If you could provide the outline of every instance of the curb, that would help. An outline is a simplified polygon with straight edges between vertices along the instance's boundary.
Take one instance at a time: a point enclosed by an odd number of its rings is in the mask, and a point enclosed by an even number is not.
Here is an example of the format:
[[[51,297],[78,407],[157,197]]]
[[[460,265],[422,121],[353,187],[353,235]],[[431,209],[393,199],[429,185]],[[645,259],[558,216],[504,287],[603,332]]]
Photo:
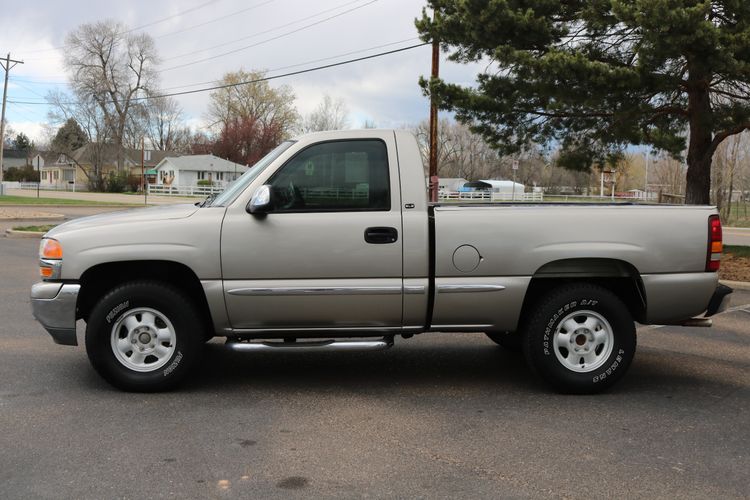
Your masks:
[[[17,238],[19,239],[24,238],[41,238],[46,232],[19,231],[11,229],[6,229],[6,238]]]
[[[8,218],[4,218],[0,217],[0,222],[14,222],[37,221],[52,221],[65,220],[66,216],[62,214],[50,214],[47,216],[21,217]]]
[[[732,281],[724,280],[720,280],[721,284],[728,286],[736,290],[750,291],[750,282]]]

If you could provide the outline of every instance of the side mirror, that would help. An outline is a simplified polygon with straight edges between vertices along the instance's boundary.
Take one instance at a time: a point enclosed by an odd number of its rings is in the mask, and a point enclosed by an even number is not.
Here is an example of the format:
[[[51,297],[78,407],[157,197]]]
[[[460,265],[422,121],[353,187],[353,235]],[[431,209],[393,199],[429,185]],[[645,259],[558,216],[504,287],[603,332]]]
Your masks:
[[[266,214],[272,207],[271,185],[262,185],[255,192],[246,208],[246,211],[252,214]]]

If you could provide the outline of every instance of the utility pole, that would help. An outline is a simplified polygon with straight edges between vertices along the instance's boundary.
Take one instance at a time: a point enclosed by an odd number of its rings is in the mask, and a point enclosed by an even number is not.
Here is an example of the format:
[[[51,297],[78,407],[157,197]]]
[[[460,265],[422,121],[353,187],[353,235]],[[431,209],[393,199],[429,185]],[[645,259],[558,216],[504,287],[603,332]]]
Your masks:
[[[648,201],[648,172],[650,155],[650,151],[646,150],[645,169],[645,176],[644,197],[647,199],[644,201]]]
[[[0,63],[5,71],[4,87],[2,105],[2,111],[0,117],[0,195],[4,195],[3,188],[3,154],[4,144],[5,122],[5,116],[7,92],[9,71],[17,64],[23,64],[23,61],[19,61],[10,59],[10,53],[8,53],[6,58],[4,61],[0,60]]]
[[[438,189],[439,181],[437,173],[437,138],[438,116],[437,101],[433,93],[431,93],[430,100],[429,141],[429,198],[430,202],[438,202]],[[435,38],[432,43],[432,64],[431,79],[434,80],[438,78],[439,74],[439,41]],[[434,13],[434,20],[438,20],[438,14]]]
[[[142,136],[141,147],[141,157],[142,179],[142,188],[144,195],[144,205],[147,205],[147,184],[145,174],[145,167],[144,169],[145,159],[144,139]]]

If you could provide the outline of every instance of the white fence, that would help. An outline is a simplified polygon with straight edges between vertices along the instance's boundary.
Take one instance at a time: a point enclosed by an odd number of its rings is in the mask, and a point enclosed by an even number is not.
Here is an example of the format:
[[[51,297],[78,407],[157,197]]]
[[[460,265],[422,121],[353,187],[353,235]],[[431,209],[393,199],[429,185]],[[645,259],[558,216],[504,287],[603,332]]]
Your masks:
[[[156,185],[148,184],[148,194],[172,196],[200,196],[204,197],[221,193],[225,188],[225,186],[176,186]]]
[[[542,202],[544,198],[543,192],[535,192],[527,193],[523,192],[509,193],[498,193],[486,191],[475,191],[471,192],[439,192],[439,201],[463,201],[467,200],[472,201],[501,202],[513,201],[532,202]]]
[[[69,192],[83,191],[87,190],[86,186],[81,184],[74,184],[71,182],[63,182],[61,183],[43,183],[39,185],[39,189],[45,191],[71,191]],[[34,182],[18,182],[18,189],[36,190],[38,183]]]

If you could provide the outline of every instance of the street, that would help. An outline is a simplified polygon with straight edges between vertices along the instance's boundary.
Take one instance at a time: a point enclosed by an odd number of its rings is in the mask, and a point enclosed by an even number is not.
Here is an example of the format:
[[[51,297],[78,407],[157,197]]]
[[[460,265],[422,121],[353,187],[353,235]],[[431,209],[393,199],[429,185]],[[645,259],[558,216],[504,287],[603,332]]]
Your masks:
[[[164,394],[128,394],[111,389],[90,368],[83,347],[58,347],[31,317],[28,294],[36,275],[37,240],[0,238],[0,436],[0,498],[196,498],[215,497],[286,498],[293,496],[349,498],[611,497],[615,496],[747,498],[750,493],[750,432],[750,292],[735,292],[732,310],[716,317],[714,328],[640,327],[638,353],[628,376],[610,392],[589,398],[553,394],[531,375],[521,357],[497,347],[481,334],[424,334],[408,340],[398,339],[392,350],[370,353],[329,353],[253,354],[229,352],[216,340],[208,344],[202,365],[181,391]],[[84,325],[79,321],[79,343]]]

